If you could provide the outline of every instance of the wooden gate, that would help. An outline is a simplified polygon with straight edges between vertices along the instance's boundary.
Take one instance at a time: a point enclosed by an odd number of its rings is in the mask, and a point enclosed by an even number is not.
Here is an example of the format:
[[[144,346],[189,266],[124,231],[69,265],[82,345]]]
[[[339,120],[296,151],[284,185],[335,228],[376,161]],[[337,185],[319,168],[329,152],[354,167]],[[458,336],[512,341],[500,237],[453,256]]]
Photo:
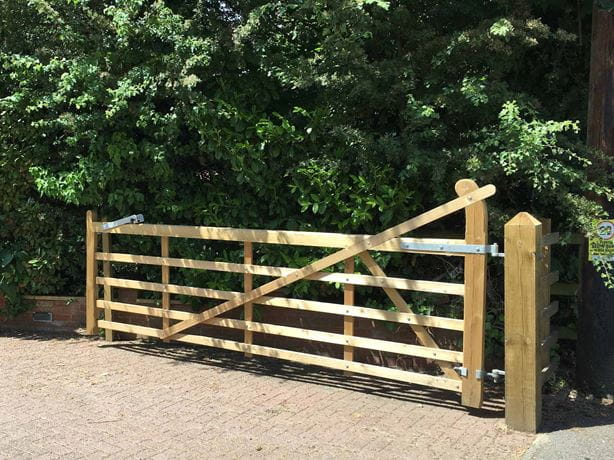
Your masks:
[[[244,352],[248,356],[259,355],[460,392],[463,406],[478,407],[482,405],[484,352],[484,325],[486,294],[486,254],[403,248],[419,242],[425,248],[487,244],[487,210],[484,200],[496,193],[493,184],[479,188],[472,180],[461,180],[456,185],[457,198],[375,235],[355,235],[327,233],[142,224],[128,224],[105,230],[103,222],[97,222],[91,210],[87,214],[87,330],[91,335],[104,328],[106,340],[112,340],[112,330]],[[433,254],[464,258],[464,283],[408,279],[388,276],[368,251]],[[253,304],[287,309],[319,312],[342,317],[343,334],[263,323],[254,320]],[[244,264],[169,257],[169,238],[189,238],[239,242],[244,244]],[[255,264],[253,244],[270,244],[334,248],[338,251],[302,268],[291,268]],[[415,314],[400,293],[401,289],[464,297],[464,318],[460,319]],[[221,271],[244,274],[244,292],[233,292],[170,283],[170,270],[174,268]],[[429,359],[440,365],[441,375],[433,375],[355,361],[353,352],[355,347]],[[354,335],[354,317],[408,324],[415,334],[420,346]],[[277,335],[344,346],[343,359],[253,344],[253,333]],[[344,285],[344,304],[283,297],[278,290],[300,280],[340,283]],[[465,239],[401,238],[407,233],[461,210],[466,213]],[[151,236],[160,238],[160,256],[126,254],[111,252],[111,234]],[[112,263],[157,265],[161,267],[159,283],[117,278],[112,276]],[[354,286],[380,287],[399,311],[387,311],[354,304]],[[112,288],[128,288],[162,293],[161,308],[117,301],[112,298]],[[171,294],[221,300],[218,305],[198,314],[171,308]],[[188,334],[186,330],[200,324],[243,330],[243,341],[226,340],[201,334]],[[430,332],[434,328],[463,332],[462,350],[441,349]],[[113,312],[124,312],[162,318],[161,329],[113,321]],[[252,285],[254,274],[278,278],[256,288]],[[354,273],[355,256],[369,269],[370,275]],[[243,308],[243,320],[220,316],[239,307]],[[345,264],[343,273],[324,271],[341,263]],[[102,235],[102,252],[98,251],[98,235]],[[98,310],[104,311],[104,319],[98,319]],[[99,286],[103,289],[103,297],[98,299]]]

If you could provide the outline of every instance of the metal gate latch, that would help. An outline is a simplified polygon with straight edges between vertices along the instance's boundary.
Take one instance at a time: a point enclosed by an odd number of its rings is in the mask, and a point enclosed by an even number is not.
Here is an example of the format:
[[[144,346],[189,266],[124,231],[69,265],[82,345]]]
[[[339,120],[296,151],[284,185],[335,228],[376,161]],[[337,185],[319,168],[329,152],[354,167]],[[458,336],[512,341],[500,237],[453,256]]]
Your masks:
[[[494,383],[498,383],[504,380],[505,375],[505,371],[497,369],[493,369],[490,373],[483,370],[479,369],[480,370],[476,370],[476,380],[483,380],[487,378],[491,379]]]
[[[107,222],[102,225],[102,230],[109,230],[123,225],[130,224],[144,223],[144,216],[141,214],[133,214],[135,215],[128,216],[111,222]]]

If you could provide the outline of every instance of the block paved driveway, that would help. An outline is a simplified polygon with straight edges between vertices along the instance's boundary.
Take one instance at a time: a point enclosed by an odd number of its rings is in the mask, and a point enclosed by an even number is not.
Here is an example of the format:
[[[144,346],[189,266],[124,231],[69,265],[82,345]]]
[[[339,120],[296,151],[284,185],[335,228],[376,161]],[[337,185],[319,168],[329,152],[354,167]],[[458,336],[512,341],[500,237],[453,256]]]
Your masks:
[[[530,445],[534,436],[509,431],[504,427],[501,402],[489,401],[485,410],[471,414],[458,405],[458,395],[369,378],[353,377],[279,361],[258,359],[245,360],[241,355],[211,349],[139,342],[108,342],[79,336],[57,337],[0,333],[0,458],[12,459],[29,458],[201,458],[394,458],[519,458]]]

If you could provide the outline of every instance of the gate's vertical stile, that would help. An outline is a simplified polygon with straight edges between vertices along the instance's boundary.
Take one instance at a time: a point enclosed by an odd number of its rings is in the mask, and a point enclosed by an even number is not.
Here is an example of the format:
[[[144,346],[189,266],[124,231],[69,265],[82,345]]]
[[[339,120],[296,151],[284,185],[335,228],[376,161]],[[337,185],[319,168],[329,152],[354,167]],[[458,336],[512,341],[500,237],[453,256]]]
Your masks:
[[[355,289],[353,284],[344,284],[344,305],[354,305],[355,301]],[[345,315],[343,319],[344,323],[344,335],[350,337],[354,335],[354,316]],[[344,272],[346,273],[353,274],[355,270],[354,256],[344,261]],[[349,361],[354,361],[354,348],[350,345],[344,345],[344,360]],[[346,371],[346,375],[351,375],[351,373]]]
[[[102,233],[101,237],[102,241],[102,251],[106,253],[110,253],[110,235],[107,233]],[[112,287],[105,284],[103,288],[103,295],[106,302],[112,302]],[[106,279],[111,277],[111,263],[108,261],[103,261],[103,275]],[[112,321],[112,311],[107,304],[104,310],[104,315],[105,321]],[[105,340],[109,341],[113,341],[113,331],[107,327],[105,330]]]
[[[169,236],[161,236],[161,257],[168,258],[170,253],[169,248]],[[162,284],[167,285],[170,283],[170,267],[167,265],[162,265],[161,270],[161,276]],[[170,308],[170,293],[166,292],[162,292],[162,308],[166,313]],[[163,330],[167,330],[170,326],[170,319],[166,316],[162,316],[162,326]],[[169,342],[170,340],[164,338],[164,342]]]
[[[252,242],[246,241],[244,243],[244,264],[249,265],[253,264],[253,246]],[[249,302],[244,305],[244,318],[246,322],[253,321],[253,302]],[[253,288],[253,274],[249,273],[244,273],[244,292],[250,292]],[[244,332],[244,343],[250,345],[253,343],[253,332],[246,329]],[[245,357],[252,357],[252,353],[244,352]]]
[[[536,432],[541,422],[541,368],[540,313],[538,308],[543,298],[540,288],[542,277],[542,224],[530,214],[522,212],[518,214],[505,225],[505,371],[506,423],[510,428],[527,432]]]
[[[486,254],[473,254],[464,256],[464,283],[465,287],[464,306],[463,357],[463,367],[467,369],[467,374],[462,380],[462,404],[469,407],[481,408],[483,400],[484,378],[484,354],[487,272],[487,263]],[[487,206],[483,200],[465,208],[466,223],[465,240],[467,244],[473,244],[486,245],[488,238],[488,223]],[[459,196],[465,195],[478,189],[478,185],[472,180],[465,179],[457,182],[456,191]]]
[[[94,211],[89,210],[86,214],[86,330],[88,334],[93,335],[98,333],[96,302],[97,298],[96,271],[97,266],[95,257],[97,240],[94,226],[94,222],[96,218]]]

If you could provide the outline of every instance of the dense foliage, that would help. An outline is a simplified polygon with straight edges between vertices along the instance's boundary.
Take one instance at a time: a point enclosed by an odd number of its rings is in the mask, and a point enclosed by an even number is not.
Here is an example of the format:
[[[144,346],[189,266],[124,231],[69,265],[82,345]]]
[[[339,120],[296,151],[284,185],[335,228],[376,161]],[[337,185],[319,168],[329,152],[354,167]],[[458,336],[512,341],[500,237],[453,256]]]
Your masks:
[[[602,210],[585,195],[613,197],[606,167],[597,168],[587,177],[598,155],[584,148],[590,5],[581,7],[573,0],[470,0],[466,1],[300,0],[176,0],[4,0],[0,5],[0,288],[16,311],[21,293],[79,293],[83,286],[83,213],[87,207],[113,218],[142,211],[148,221],[223,226],[323,230],[374,233],[453,197],[453,182],[464,177],[497,184],[498,196],[490,201],[493,239],[501,242],[501,224],[520,209],[552,217],[558,230],[579,230]],[[420,263],[385,259],[392,272],[432,275],[446,269],[450,277],[461,277],[458,267],[419,259]],[[195,246],[178,241],[175,251],[210,258],[239,258],[240,247]],[[265,261],[299,265],[307,259],[304,251],[282,254],[270,248],[257,253]],[[431,300],[415,295],[411,301],[428,310]],[[234,283],[222,275],[208,279],[209,285]],[[141,241],[141,250],[157,252],[156,242]],[[184,274],[193,282],[204,282],[202,274]],[[320,287],[322,296],[333,295],[334,287]],[[463,223],[449,220],[446,229]]]

